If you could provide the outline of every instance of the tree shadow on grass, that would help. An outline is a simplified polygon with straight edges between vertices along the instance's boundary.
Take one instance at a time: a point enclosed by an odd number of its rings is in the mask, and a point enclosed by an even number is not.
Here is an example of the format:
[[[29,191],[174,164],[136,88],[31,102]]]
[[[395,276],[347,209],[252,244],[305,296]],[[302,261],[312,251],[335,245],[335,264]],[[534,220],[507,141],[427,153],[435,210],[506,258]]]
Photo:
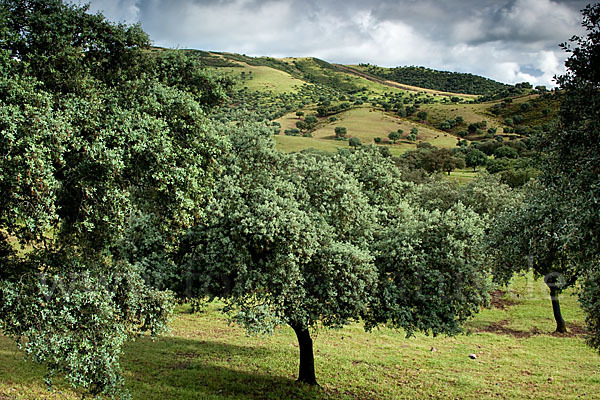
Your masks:
[[[295,373],[297,355],[295,350],[284,355],[262,347],[240,346],[213,341],[172,338],[162,338],[154,343],[148,339],[142,339],[128,346],[122,361],[127,386],[134,399],[303,399],[323,399],[330,398],[326,392],[317,387],[308,387],[269,369],[276,368],[282,356],[287,357],[293,362],[294,366],[288,373]]]

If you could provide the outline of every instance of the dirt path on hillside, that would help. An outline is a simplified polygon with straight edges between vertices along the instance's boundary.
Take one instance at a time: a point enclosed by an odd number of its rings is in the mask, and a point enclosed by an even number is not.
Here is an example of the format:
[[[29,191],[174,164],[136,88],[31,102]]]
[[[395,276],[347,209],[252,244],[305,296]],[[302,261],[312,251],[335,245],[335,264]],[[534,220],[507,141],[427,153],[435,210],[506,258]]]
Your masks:
[[[405,85],[395,82],[378,78],[374,76],[344,65],[338,64],[332,64],[345,72],[358,76],[373,82],[381,84],[386,86],[414,92],[427,92],[439,94],[439,95],[448,97],[455,96],[460,96],[477,97],[477,96],[465,94],[451,93],[441,91],[437,91],[432,89],[421,88],[417,88],[413,86]]]

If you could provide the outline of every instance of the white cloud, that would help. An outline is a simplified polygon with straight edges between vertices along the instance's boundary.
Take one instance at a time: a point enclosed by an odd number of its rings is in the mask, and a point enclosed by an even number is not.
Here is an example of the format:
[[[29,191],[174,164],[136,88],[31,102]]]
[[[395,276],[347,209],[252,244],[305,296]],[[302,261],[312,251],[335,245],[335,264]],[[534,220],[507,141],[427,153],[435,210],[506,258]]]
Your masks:
[[[116,22],[133,23],[137,22],[139,19],[139,14],[140,10],[136,0],[104,0],[100,1],[92,1],[90,4],[90,11],[93,13],[100,12],[109,19]],[[71,3],[83,5],[88,3],[88,1],[78,0],[72,0]]]

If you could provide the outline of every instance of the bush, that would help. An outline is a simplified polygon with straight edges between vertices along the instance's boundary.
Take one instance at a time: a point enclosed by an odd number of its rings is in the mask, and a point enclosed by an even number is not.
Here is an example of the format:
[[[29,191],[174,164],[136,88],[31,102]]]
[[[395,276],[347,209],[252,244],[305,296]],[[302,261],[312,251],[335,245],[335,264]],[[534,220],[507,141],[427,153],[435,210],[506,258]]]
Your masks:
[[[349,141],[349,145],[355,148],[362,146],[362,143],[360,139],[356,137],[352,137]]]
[[[344,127],[338,126],[334,128],[335,134],[335,135],[337,138],[341,138],[345,137],[347,133],[347,129]]]
[[[292,128],[284,131],[285,135],[292,136],[299,136],[300,134],[300,130],[296,128]]]
[[[507,158],[514,159],[518,157],[518,153],[517,150],[511,147],[507,146],[501,146],[495,150],[494,155],[497,158]]]
[[[308,124],[316,124],[318,121],[317,117],[313,115],[308,115],[307,117],[306,115],[305,122]]]

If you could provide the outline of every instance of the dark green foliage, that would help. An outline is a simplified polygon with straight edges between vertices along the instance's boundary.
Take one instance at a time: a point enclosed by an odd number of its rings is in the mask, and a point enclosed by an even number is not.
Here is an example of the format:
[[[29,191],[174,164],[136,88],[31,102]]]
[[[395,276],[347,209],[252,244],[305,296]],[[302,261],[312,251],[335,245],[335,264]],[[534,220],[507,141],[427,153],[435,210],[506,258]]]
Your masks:
[[[589,32],[585,38],[575,37],[570,41],[576,46],[562,45],[571,55],[566,62],[567,74],[556,78],[562,90],[560,116],[557,127],[553,129],[541,129],[536,131],[536,142],[545,155],[541,162],[542,170],[538,185],[532,185],[527,192],[527,197],[521,206],[499,218],[494,228],[492,246],[496,248],[497,278],[506,281],[511,277],[515,269],[525,268],[525,257],[529,257],[531,265],[536,273],[543,276],[550,290],[558,332],[566,328],[559,309],[558,295],[562,289],[575,284],[580,276],[582,287],[580,298],[582,306],[586,312],[589,331],[589,343],[598,348],[600,343],[600,322],[598,288],[598,265],[600,244],[598,233],[600,229],[599,185],[600,119],[598,113],[600,101],[600,3],[588,7],[583,11],[584,25]]]
[[[306,123],[311,125],[314,126],[318,121],[317,117],[313,115],[309,115],[305,117],[305,121]]]
[[[370,73],[381,78],[409,85],[436,90],[456,93],[475,94],[481,95],[495,93],[506,89],[510,86],[489,79],[469,74],[444,71],[438,71],[422,67],[398,67],[390,69],[370,65],[365,69]]]
[[[195,225],[182,246],[194,294],[223,298],[233,319],[253,332],[265,332],[284,322],[305,336],[319,323],[326,327],[339,327],[359,318],[370,302],[377,276],[368,247],[374,229],[375,215],[355,178],[346,172],[342,165],[333,163],[331,157],[306,152],[288,155],[275,151],[269,136],[258,128],[231,137],[232,151],[239,156],[230,159],[226,165],[206,222]],[[304,379],[302,366],[299,380],[315,384],[313,365],[311,379]],[[308,354],[301,350],[301,360]]]
[[[514,104],[505,101],[496,104],[489,110],[503,120],[504,124],[509,126],[504,128],[505,133],[515,132],[509,128],[517,124],[524,129],[525,135],[529,135],[532,130],[550,122],[558,115],[560,92],[556,94],[549,93],[534,97],[524,103],[518,104]]]
[[[363,145],[360,139],[356,137],[351,137],[349,141],[349,145],[355,148],[355,149]]]
[[[285,135],[290,136],[300,136],[301,131],[300,130],[296,128],[291,128],[293,129],[288,129],[284,131]]]
[[[497,148],[494,152],[494,156],[497,158],[509,158],[513,159],[518,157],[518,152],[514,148],[507,146],[502,146]]]
[[[341,138],[345,137],[347,133],[347,129],[344,127],[338,126],[334,128],[335,135],[336,137]]]
[[[536,178],[540,172],[538,169],[530,167],[519,168],[519,165],[513,165],[508,168],[503,170],[499,172],[501,182],[513,188],[518,188],[523,186],[531,180]]]
[[[484,259],[477,247],[483,234],[483,221],[472,211],[459,204],[446,211],[413,208],[401,203],[402,213],[388,222],[384,231],[380,233],[376,246],[377,257],[375,262],[379,269],[380,281],[377,300],[365,318],[368,329],[380,323],[404,329],[409,337],[416,331],[422,331],[436,335],[441,333],[455,334],[461,331],[461,323],[479,311],[479,307],[487,302]],[[462,246],[468,243],[469,251]]]
[[[439,129],[446,131],[448,131],[453,127],[446,121],[443,122],[439,124]]]
[[[388,134],[388,138],[395,144],[395,142],[401,138],[401,133],[397,131],[393,131]]]
[[[459,168],[464,168],[465,164],[465,160],[459,155],[457,155],[450,150],[445,148],[437,148],[433,146],[429,147],[418,146],[417,150],[409,151],[403,154],[399,161],[400,164],[410,169],[422,169],[430,173],[441,172],[445,172],[449,175],[452,170]]]
[[[465,157],[465,163],[467,167],[473,167],[474,172],[478,166],[485,166],[488,160],[486,155],[481,150],[473,149],[468,151]]]
[[[112,25],[100,15],[88,15],[85,8],[56,1],[4,1],[0,1],[0,136],[0,153],[12,156],[0,158],[0,230],[2,234],[0,269],[0,327],[5,334],[14,337],[28,356],[49,366],[49,377],[60,373],[73,385],[95,393],[120,394],[119,354],[123,342],[144,332],[156,333],[164,328],[173,303],[169,293],[158,289],[178,280],[172,255],[177,241],[188,225],[203,218],[203,206],[210,197],[210,187],[218,156],[223,150],[221,139],[208,124],[205,111],[223,101],[227,88],[200,69],[195,58],[179,53],[148,50],[148,38],[138,26]],[[8,241],[15,241],[26,250],[17,252]]]
[[[217,55],[204,51],[192,49],[185,49],[184,51],[195,57],[199,60],[201,65],[205,67],[228,67],[239,68],[243,66],[239,64],[229,61],[226,59]],[[244,78],[245,73],[243,70],[241,73],[242,78]],[[160,51],[165,49],[159,48],[155,48]]]
[[[574,265],[578,266],[582,272],[583,278],[582,305],[587,314],[588,327],[590,330],[589,343],[600,349],[600,318],[599,307],[600,297],[596,296],[598,288],[598,263],[600,258],[600,205],[600,133],[600,35],[600,4],[588,5],[583,12],[583,25],[587,31],[586,37],[573,37],[570,45],[564,43],[563,47],[570,55],[566,62],[567,73],[556,79],[563,93],[561,98],[560,119],[556,129],[540,132],[539,143],[548,156],[543,163],[541,180],[545,189],[539,196],[545,196],[548,191],[555,193],[555,198],[565,210],[565,217],[562,227],[566,232],[559,236],[559,246],[569,249],[569,257]]]
[[[553,197],[552,193],[545,191],[543,196],[539,196],[541,188],[534,184],[526,188],[525,197],[519,205],[500,214],[493,225],[489,236],[490,244],[490,250],[494,264],[493,276],[496,281],[506,285],[511,279],[515,272],[532,269],[537,277],[542,277],[549,288],[557,325],[556,332],[566,333],[566,325],[560,313],[558,296],[565,289],[575,284],[578,275],[577,271],[569,261],[569,252],[562,244],[560,239],[563,234],[565,213],[566,209],[562,207],[559,200]]]
[[[460,332],[460,323],[477,312],[487,299],[486,269],[482,253],[478,251],[483,233],[483,219],[476,213],[459,203],[457,197],[444,209],[424,207],[421,196],[413,185],[402,180],[405,173],[396,168],[389,158],[382,157],[375,147],[364,145],[361,150],[345,155],[340,154],[341,160],[361,184],[370,204],[383,212],[378,214],[379,228],[372,244],[372,248],[379,277],[375,298],[364,317],[368,329],[380,324],[406,329],[408,336],[417,331],[435,334],[454,334]],[[482,197],[474,192],[497,193],[489,187],[499,187],[496,182],[491,186],[465,193],[465,198],[472,198],[477,205]],[[481,206],[499,204],[486,196]],[[438,197],[446,191],[442,188],[434,197]]]

